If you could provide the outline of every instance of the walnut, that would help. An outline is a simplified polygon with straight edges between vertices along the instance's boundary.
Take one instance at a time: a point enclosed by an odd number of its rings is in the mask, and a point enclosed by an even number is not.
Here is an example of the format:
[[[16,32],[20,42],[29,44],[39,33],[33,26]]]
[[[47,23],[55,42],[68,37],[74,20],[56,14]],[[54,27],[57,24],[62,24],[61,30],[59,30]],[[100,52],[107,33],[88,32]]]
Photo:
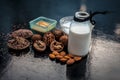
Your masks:
[[[53,32],[53,33],[55,36],[56,40],[60,40],[58,39],[63,35],[63,31],[58,29],[55,29]]]
[[[45,42],[47,46],[50,46],[51,42],[55,40],[55,36],[52,34],[54,33],[48,32],[46,33],[45,33],[43,37],[43,41]]]
[[[39,40],[36,40],[33,45],[33,48],[34,46],[35,50],[40,51],[40,52],[45,51],[46,47],[46,45],[43,41]]]
[[[51,51],[55,51],[59,52],[63,50],[64,46],[61,42],[55,41],[53,41],[50,45],[50,49]]]
[[[33,43],[35,40],[41,40],[42,38],[43,37],[39,34],[34,34],[31,39],[32,39]]]
[[[64,35],[60,37],[59,41],[63,43],[65,47],[66,45],[67,47],[68,41],[68,36],[66,35]]]
[[[8,40],[7,44],[9,48],[16,50],[21,50],[25,49],[29,47],[30,43],[27,39],[20,37],[13,37],[12,39]]]
[[[19,36],[17,37],[29,38],[33,35],[32,31],[27,29],[20,29],[18,30],[17,30],[11,33],[11,36],[14,37]]]

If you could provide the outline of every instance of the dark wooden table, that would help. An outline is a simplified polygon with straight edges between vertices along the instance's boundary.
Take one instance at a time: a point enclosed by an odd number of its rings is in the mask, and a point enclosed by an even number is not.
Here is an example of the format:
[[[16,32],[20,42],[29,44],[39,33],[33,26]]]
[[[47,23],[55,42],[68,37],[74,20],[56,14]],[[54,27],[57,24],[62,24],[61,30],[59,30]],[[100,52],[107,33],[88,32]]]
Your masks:
[[[93,31],[92,40],[92,49],[88,56],[78,63],[77,63],[73,65],[69,66],[53,61],[52,61],[48,58],[48,54],[40,55],[35,55],[35,54],[31,48],[22,52],[18,52],[16,53],[21,53],[21,55],[14,55],[10,54],[11,52],[7,50],[6,43],[6,37],[7,33],[9,33],[14,30],[15,27],[20,28],[29,28],[28,22],[31,20],[40,16],[44,16],[55,19],[59,22],[59,19],[65,16],[69,16],[74,15],[75,12],[78,11],[80,6],[81,2],[80,0],[1,0],[0,5],[0,36],[0,80],[120,80],[120,27],[120,17],[119,19],[120,9],[119,0],[86,0],[86,3],[88,12],[91,11],[101,11],[108,10],[112,13],[104,16],[100,15],[93,17],[96,21],[96,23],[95,27]]]

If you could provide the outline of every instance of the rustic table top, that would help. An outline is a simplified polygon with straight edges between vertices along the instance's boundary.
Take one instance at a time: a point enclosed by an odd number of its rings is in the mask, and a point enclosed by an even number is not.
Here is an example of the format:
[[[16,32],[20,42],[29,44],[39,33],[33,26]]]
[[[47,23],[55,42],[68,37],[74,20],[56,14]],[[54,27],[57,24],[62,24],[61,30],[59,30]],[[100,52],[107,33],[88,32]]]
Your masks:
[[[53,61],[48,58],[48,54],[40,55],[36,55],[32,49],[31,47],[28,49],[24,51],[20,52],[16,52],[16,53],[20,53],[22,55],[15,55],[11,54],[12,52],[7,49],[6,44],[7,33],[9,33],[15,29],[18,28],[29,28],[28,22],[31,20],[40,16],[44,16],[55,19],[59,22],[59,19],[65,16],[69,16],[74,15],[75,12],[79,9],[81,2],[80,0],[50,0],[12,0],[14,1],[6,0],[2,0],[0,3],[0,11],[1,9],[0,16],[0,47],[0,80],[120,80],[120,75],[119,77],[120,71],[120,20],[119,16],[120,12],[119,0],[90,0],[86,0],[86,3],[88,12],[91,11],[101,11],[108,10],[112,13],[104,16],[100,15],[94,17],[96,24],[92,34],[92,49],[88,56],[79,62],[74,64],[75,65],[68,66],[64,64],[60,64],[59,62]]]

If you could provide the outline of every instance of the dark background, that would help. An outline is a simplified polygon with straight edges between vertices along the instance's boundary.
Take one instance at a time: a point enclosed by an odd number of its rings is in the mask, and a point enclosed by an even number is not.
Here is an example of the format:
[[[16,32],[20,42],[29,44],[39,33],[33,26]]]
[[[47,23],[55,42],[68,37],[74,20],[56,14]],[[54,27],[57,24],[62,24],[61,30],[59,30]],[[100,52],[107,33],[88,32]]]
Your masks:
[[[59,19],[65,16],[69,16],[74,15],[75,12],[79,10],[81,4],[81,0],[1,0],[0,5],[0,23],[1,21],[0,28],[1,26],[0,31],[5,32],[5,33],[10,30],[9,27],[15,24],[22,24],[30,21],[31,20],[36,18],[40,16],[43,16],[55,19],[59,21]],[[120,7],[119,5],[120,1],[118,0],[85,0],[85,2],[87,6],[87,11],[103,11],[108,10],[112,12],[114,12],[110,14],[105,16],[100,15],[95,17],[95,19],[97,23],[95,29],[98,29],[107,34],[114,34],[114,30],[117,23],[118,24],[120,21],[119,15],[120,13]],[[3,30],[5,29],[6,31]]]
[[[15,80],[19,78],[20,76],[19,80],[26,79],[24,80],[29,80],[29,76],[31,78],[30,80],[34,79],[47,80],[90,80],[88,79],[95,80],[119,80],[120,78],[119,76],[120,72],[119,70],[120,64],[118,64],[120,60],[119,59],[120,55],[119,54],[119,48],[120,36],[116,32],[117,29],[120,29],[120,0],[85,0],[86,5],[87,7],[87,11],[104,11],[108,10],[112,13],[105,15],[98,15],[93,18],[97,22],[93,31],[93,37],[98,39],[95,40],[96,42],[94,46],[95,48],[93,52],[95,52],[89,55],[94,57],[93,58],[92,60],[90,57],[88,57],[84,59],[78,64],[71,66],[60,65],[53,62],[48,59],[49,58],[45,59],[44,60],[40,58],[42,60],[41,65],[42,66],[39,66],[38,62],[40,60],[38,60],[34,57],[31,58],[27,57],[21,59],[21,57],[16,57],[19,58],[14,60],[14,56],[11,56],[8,52],[4,43],[6,42],[4,35],[5,35],[10,32],[13,31],[13,27],[16,25],[17,26],[27,25],[26,28],[30,27],[29,26],[28,22],[40,16],[44,16],[50,18],[55,19],[58,21],[58,25],[60,19],[65,16],[73,16],[75,12],[79,10],[81,4],[81,0],[1,0],[0,3],[0,36],[1,34],[0,38],[0,72],[4,72],[0,74],[0,79],[2,76],[2,80],[11,80],[11,79]],[[23,71],[24,70],[24,66],[26,61],[27,64],[28,63],[27,67],[23,74],[25,74],[24,77],[20,75],[16,75]],[[40,67],[40,72],[36,73],[32,72],[35,71],[39,71],[35,67],[34,69],[34,65],[38,66]],[[109,70],[110,68],[111,75],[109,75],[109,71],[108,70],[108,74],[105,74],[108,68]],[[104,42],[99,42],[99,38],[101,39],[104,38],[102,41]],[[19,61],[25,61],[24,63],[20,64]],[[54,65],[53,69],[51,70],[48,69],[51,68],[52,65]],[[7,68],[8,64],[12,64],[12,66],[8,67]],[[111,64],[109,64],[109,61],[114,62]],[[110,54],[105,54],[109,52],[111,50]],[[32,70],[26,70],[30,68]],[[55,72],[53,73],[48,73],[50,72]],[[113,60],[112,56],[113,57],[115,58]],[[96,47],[97,45],[98,49]],[[31,73],[28,72],[31,71]],[[30,61],[28,60],[31,59]],[[32,62],[33,59],[33,64]],[[5,70],[7,69],[8,71]]]

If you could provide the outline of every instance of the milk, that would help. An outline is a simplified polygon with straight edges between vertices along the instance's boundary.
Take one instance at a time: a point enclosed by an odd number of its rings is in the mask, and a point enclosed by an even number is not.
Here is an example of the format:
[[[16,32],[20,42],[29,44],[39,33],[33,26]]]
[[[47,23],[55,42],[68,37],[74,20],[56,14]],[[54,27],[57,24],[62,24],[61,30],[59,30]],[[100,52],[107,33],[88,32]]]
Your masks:
[[[91,32],[88,22],[81,22],[83,23],[79,23],[79,26],[77,22],[77,24],[75,23],[70,25],[72,26],[74,27],[70,27],[69,34],[68,45],[68,49],[69,53],[80,56],[84,56],[88,54],[90,44],[91,38]]]

